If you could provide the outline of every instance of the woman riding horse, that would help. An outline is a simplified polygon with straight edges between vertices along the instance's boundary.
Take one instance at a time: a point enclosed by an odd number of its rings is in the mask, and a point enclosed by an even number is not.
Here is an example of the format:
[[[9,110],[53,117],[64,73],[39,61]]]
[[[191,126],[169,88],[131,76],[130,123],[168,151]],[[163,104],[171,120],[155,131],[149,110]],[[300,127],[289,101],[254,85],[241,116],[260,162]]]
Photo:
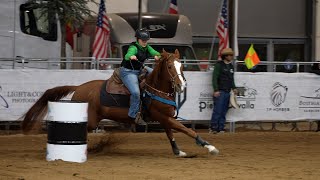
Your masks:
[[[132,43],[129,47],[128,51],[123,60],[121,64],[120,72],[120,76],[122,81],[129,91],[130,93],[130,106],[128,114],[129,118],[136,123],[141,123],[142,118],[140,116],[140,112],[138,112],[140,108],[140,93],[138,77],[142,70],[144,61],[151,56],[157,61],[159,59],[160,53],[153,49],[147,42],[150,38],[150,32],[146,29],[138,29],[135,34],[137,41]],[[146,67],[149,73],[151,73],[152,69],[148,67]]]

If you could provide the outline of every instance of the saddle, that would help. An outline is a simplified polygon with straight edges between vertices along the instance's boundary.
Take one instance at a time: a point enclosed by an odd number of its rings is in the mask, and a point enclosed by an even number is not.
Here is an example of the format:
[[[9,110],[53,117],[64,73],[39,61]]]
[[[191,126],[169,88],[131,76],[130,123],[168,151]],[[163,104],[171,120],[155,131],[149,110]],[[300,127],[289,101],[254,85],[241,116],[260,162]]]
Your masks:
[[[119,68],[115,68],[113,73],[112,75],[107,82],[105,88],[107,93],[113,94],[130,95],[130,93],[126,86],[123,83],[120,77],[120,70]],[[139,85],[141,90],[144,86],[145,84],[146,74],[147,76],[147,72],[144,68],[143,71],[139,76],[139,80],[140,84]]]
[[[122,82],[120,77],[120,73],[119,68],[115,68],[113,73],[112,76],[103,83],[100,92],[100,104],[107,107],[116,107],[129,108],[130,106],[129,101],[130,103],[130,92]],[[139,77],[140,85],[140,90],[144,87],[146,75],[147,75],[147,71],[143,69],[143,71]]]

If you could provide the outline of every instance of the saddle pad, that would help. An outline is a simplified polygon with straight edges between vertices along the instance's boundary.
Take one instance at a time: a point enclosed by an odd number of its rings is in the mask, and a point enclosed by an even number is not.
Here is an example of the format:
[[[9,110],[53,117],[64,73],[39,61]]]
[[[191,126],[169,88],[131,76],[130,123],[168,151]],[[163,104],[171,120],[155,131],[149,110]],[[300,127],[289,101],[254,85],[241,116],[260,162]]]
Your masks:
[[[128,95],[117,94],[113,94],[106,92],[105,88],[108,80],[103,83],[103,84],[100,91],[100,103],[102,106],[113,107],[118,107],[129,108],[130,106],[129,102],[130,100],[130,96]]]

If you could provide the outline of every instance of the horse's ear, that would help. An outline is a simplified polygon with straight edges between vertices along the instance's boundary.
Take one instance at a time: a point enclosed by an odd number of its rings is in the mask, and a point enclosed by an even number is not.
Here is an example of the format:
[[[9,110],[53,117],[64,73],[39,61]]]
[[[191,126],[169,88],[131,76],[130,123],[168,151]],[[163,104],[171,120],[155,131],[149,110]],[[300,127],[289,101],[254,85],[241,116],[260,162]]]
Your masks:
[[[178,59],[180,59],[180,54],[177,48],[175,51],[175,57]]]
[[[163,53],[167,53],[163,47],[162,52]]]
[[[167,57],[168,55],[168,54],[163,47],[162,51],[162,55],[163,57]]]

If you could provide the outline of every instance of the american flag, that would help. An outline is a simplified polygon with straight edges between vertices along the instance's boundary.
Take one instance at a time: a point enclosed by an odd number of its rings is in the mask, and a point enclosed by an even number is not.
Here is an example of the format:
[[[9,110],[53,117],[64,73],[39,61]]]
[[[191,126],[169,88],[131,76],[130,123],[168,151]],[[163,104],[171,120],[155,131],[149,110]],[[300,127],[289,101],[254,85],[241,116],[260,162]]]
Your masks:
[[[98,18],[96,28],[95,39],[93,45],[93,54],[92,56],[96,58],[106,58],[107,56],[108,45],[109,41],[109,37],[110,31],[108,19],[106,14],[106,10],[104,0],[101,0],[99,8]]]
[[[216,28],[217,34],[219,38],[219,44],[218,57],[220,58],[222,50],[229,47],[229,41],[228,24],[228,5],[227,7],[228,0],[223,0],[223,3],[222,8],[220,14],[218,18],[218,20]]]
[[[178,11],[177,0],[171,0],[170,4],[169,13],[170,14],[178,14]]]

